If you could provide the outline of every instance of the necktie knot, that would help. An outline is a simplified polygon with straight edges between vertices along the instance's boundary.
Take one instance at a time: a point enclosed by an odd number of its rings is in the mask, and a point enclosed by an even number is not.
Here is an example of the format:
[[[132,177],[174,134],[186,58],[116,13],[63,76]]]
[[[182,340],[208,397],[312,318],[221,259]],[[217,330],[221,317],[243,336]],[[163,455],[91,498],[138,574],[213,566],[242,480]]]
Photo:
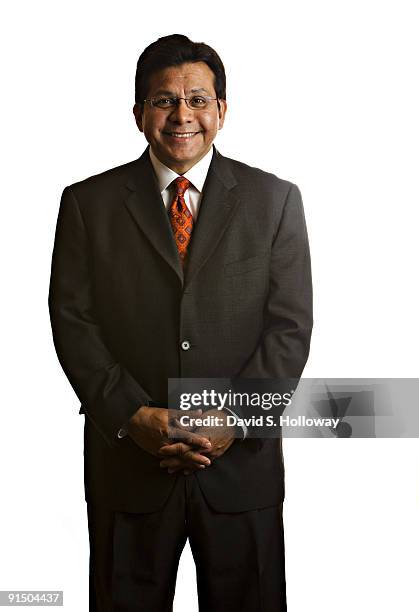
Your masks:
[[[175,183],[177,195],[180,197],[184,196],[186,190],[189,188],[190,184],[189,180],[182,176],[179,176],[179,177],[175,179]]]

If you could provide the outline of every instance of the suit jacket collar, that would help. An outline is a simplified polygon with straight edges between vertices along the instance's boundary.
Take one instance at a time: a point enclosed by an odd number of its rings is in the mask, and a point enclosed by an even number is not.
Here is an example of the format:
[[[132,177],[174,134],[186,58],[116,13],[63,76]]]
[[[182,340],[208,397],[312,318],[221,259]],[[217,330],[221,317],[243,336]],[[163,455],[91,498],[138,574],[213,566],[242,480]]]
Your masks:
[[[206,155],[196,164],[189,170],[182,175],[187,178],[197,191],[202,192],[205,181],[214,153],[214,148],[213,145]],[[162,192],[169,187],[174,180],[180,175],[175,172],[166,166],[155,156],[150,147],[149,150],[150,159],[158,182],[160,192]]]
[[[214,148],[214,153],[203,189],[203,195],[197,221],[195,225],[189,250],[189,260],[185,275],[182,267],[168,217],[151,163],[147,147],[139,159],[130,166],[127,186],[129,193],[125,203],[134,220],[158,253],[174,271],[185,288],[213,253],[223,236],[238,203],[238,199],[235,194],[237,182],[231,169],[229,160],[225,158]]]

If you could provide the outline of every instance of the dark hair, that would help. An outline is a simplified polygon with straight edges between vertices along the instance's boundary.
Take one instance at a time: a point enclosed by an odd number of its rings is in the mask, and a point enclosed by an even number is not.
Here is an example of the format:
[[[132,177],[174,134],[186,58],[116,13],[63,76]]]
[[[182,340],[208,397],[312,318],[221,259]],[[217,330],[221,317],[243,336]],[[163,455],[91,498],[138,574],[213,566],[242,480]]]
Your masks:
[[[187,36],[176,34],[163,37],[152,43],[143,51],[138,60],[135,81],[135,101],[142,105],[147,96],[149,81],[152,74],[165,68],[191,62],[205,62],[214,74],[214,84],[217,98],[226,99],[226,78],[223,64],[216,51],[206,44],[191,41]]]

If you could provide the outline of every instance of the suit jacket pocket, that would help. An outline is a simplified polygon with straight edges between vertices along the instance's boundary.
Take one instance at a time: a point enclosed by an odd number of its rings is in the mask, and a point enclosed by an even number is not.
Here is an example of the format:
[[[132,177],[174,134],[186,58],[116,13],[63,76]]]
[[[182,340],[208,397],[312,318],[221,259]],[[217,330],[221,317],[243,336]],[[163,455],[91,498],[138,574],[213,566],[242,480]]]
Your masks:
[[[258,269],[265,267],[267,259],[269,253],[263,253],[263,254],[232,262],[225,264],[224,268],[224,272],[226,276],[232,276],[242,274]]]

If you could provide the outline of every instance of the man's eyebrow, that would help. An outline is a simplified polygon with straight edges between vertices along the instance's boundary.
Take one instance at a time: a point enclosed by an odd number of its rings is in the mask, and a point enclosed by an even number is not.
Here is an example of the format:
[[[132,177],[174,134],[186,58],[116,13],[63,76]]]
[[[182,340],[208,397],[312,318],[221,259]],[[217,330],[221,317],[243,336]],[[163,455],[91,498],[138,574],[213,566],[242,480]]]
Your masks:
[[[159,90],[153,94],[153,97],[162,95],[166,95],[172,97],[176,97],[176,94],[172,91],[160,89],[161,90]],[[207,94],[209,93],[207,89],[200,87],[202,88],[194,88],[190,90],[190,93],[197,93],[202,92]]]
[[[153,94],[153,96],[162,95],[166,95],[171,97],[175,97],[177,95],[172,92],[168,90],[159,90]]]

